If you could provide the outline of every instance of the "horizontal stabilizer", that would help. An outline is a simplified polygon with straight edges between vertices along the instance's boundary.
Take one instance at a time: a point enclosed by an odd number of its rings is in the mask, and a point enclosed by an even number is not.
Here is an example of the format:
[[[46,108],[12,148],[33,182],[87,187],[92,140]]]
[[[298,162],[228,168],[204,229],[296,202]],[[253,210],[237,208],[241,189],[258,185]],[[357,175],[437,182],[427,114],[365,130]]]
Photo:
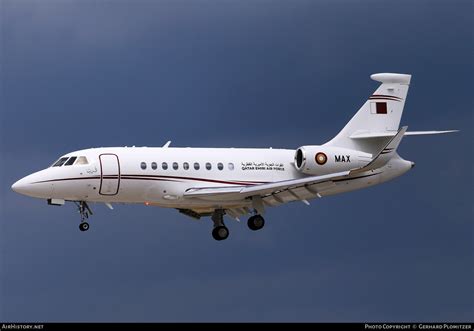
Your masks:
[[[407,74],[389,73],[378,73],[376,74],[372,74],[370,77],[371,79],[382,83],[389,84],[410,84],[411,77],[412,76]]]
[[[356,132],[349,137],[352,139],[360,139],[379,138],[394,137],[397,133],[397,131],[386,131],[384,132],[365,132],[361,133]],[[404,136],[409,136],[430,135],[443,134],[450,133],[459,132],[459,130],[447,130],[443,131],[408,131],[404,133]]]

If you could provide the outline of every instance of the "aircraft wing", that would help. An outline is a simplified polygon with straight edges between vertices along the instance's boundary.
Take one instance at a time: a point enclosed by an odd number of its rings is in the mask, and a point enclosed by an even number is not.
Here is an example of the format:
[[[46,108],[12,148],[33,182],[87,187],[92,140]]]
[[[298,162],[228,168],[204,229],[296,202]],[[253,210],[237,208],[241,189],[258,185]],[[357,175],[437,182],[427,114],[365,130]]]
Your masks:
[[[350,174],[350,170],[337,173],[319,176],[313,176],[264,184],[260,184],[249,186],[221,187],[213,187],[191,188],[184,193],[184,198],[199,198],[207,200],[239,200],[251,197],[260,197],[269,205],[279,204],[291,201],[308,199],[318,195],[318,191],[322,189],[326,189],[334,184],[333,180],[341,179]]]

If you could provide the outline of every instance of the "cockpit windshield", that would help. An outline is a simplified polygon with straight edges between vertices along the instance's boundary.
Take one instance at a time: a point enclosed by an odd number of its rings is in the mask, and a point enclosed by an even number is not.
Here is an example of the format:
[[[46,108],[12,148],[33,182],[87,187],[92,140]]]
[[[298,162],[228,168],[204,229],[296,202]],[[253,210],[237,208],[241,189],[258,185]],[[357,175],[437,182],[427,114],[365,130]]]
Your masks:
[[[62,157],[53,164],[52,167],[58,167],[63,165],[68,159],[68,157]]]
[[[74,157],[70,157],[68,161],[63,165],[68,166],[69,166],[73,164],[77,158],[78,157],[72,156]]]
[[[72,157],[62,157],[54,163],[53,163],[52,167],[60,167],[64,165],[65,166],[78,165],[87,165],[88,161],[86,157],[84,156],[78,156],[80,157],[74,156],[70,156]]]

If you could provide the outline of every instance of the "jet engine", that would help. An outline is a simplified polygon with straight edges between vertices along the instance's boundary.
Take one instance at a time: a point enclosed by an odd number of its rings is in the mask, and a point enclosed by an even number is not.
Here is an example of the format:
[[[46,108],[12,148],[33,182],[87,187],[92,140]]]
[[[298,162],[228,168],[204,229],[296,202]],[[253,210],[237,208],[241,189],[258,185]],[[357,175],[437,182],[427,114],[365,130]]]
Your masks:
[[[308,146],[303,146],[298,148],[295,153],[294,164],[297,170],[308,175],[320,175],[351,170],[364,166],[370,162],[372,158],[372,154],[350,149],[335,147],[312,145]]]

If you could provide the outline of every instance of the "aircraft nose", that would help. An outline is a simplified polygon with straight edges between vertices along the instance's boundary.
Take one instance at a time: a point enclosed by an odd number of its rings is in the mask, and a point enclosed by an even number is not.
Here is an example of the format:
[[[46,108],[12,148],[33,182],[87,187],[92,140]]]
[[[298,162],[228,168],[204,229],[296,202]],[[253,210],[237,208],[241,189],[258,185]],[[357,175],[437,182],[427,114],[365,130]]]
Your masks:
[[[28,192],[28,188],[29,184],[25,181],[25,178],[23,178],[17,181],[11,186],[12,190],[20,194],[25,194]]]
[[[54,187],[53,184],[48,181],[48,173],[44,170],[43,170],[24,177],[16,182],[11,186],[12,190],[20,194],[32,197],[41,198],[50,198],[53,192]]]

